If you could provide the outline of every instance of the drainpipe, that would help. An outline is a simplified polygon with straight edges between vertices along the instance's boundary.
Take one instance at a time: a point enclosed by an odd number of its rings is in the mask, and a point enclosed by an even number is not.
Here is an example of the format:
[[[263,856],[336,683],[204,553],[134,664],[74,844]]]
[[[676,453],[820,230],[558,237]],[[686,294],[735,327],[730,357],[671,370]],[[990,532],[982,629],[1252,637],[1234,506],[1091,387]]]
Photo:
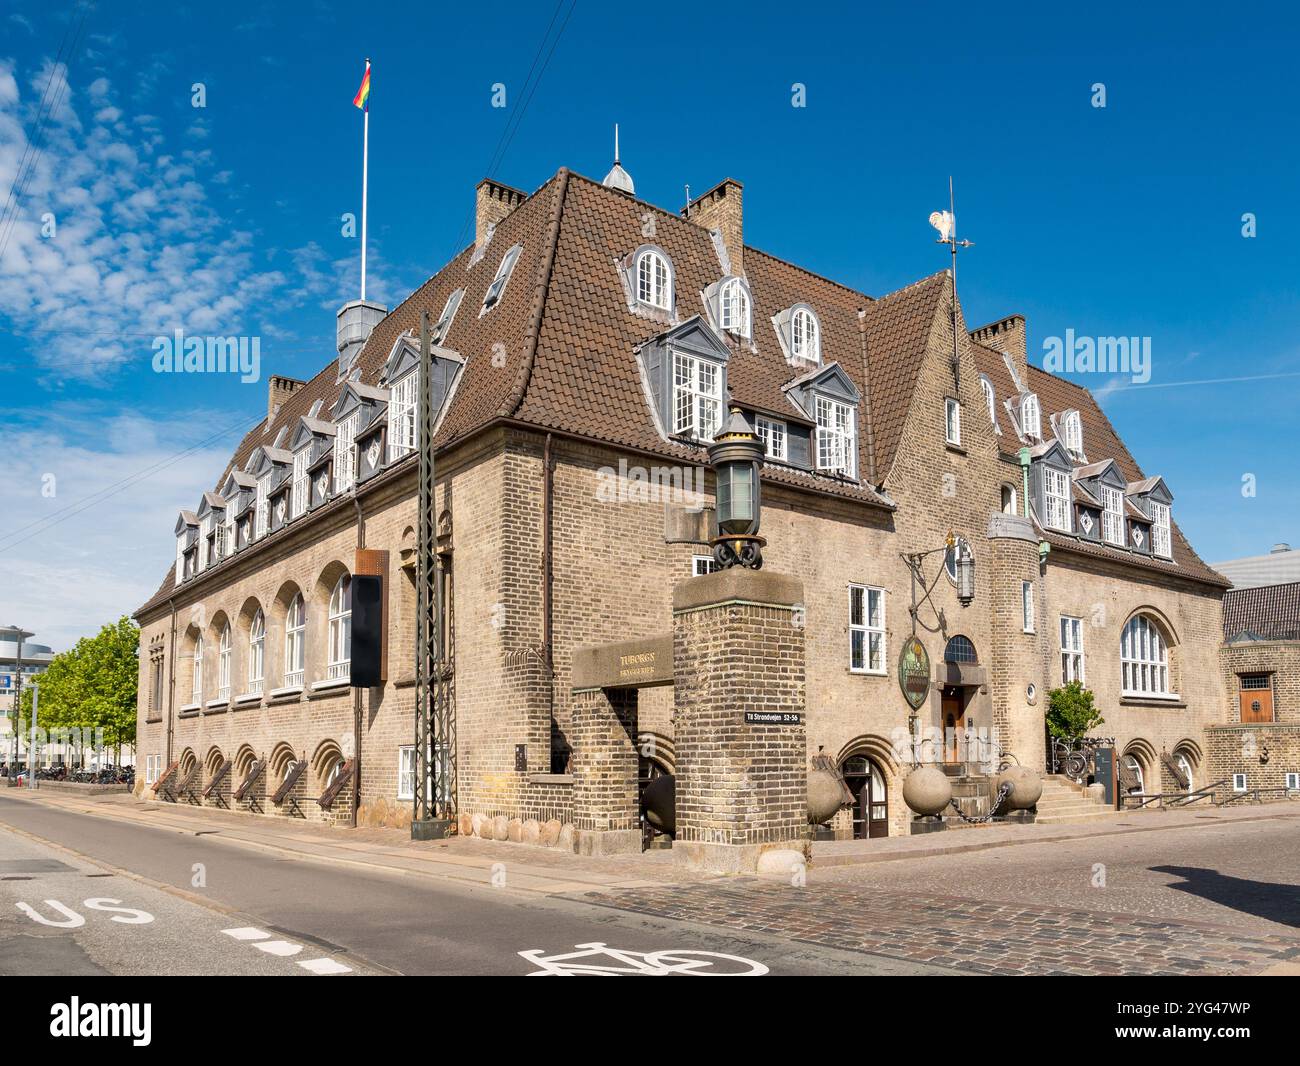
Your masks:
[[[543,453],[543,591],[543,649],[547,674],[548,720],[547,724],[548,734],[554,717],[553,621],[553,541],[552,537],[553,517],[553,477],[554,461],[552,447],[552,435],[548,433],[545,439]]]
[[[359,812],[361,775],[361,756],[363,701],[363,694],[361,688],[354,688],[354,757],[353,790],[349,824],[353,828],[357,828]],[[365,549],[365,526],[364,517],[355,482],[352,489],[357,518],[356,547],[358,551]]]
[[[170,643],[168,656],[169,668],[167,712],[166,754],[165,769],[171,765],[173,748],[175,663],[176,629],[176,613],[174,597],[170,597],[168,601],[170,612]],[[136,754],[138,763],[138,744]]]
[[[1031,463],[1030,452],[1027,447],[1022,447],[1019,451],[1018,455],[1022,471],[1022,504],[1023,516],[1027,518],[1031,517],[1029,491],[1029,472]]]

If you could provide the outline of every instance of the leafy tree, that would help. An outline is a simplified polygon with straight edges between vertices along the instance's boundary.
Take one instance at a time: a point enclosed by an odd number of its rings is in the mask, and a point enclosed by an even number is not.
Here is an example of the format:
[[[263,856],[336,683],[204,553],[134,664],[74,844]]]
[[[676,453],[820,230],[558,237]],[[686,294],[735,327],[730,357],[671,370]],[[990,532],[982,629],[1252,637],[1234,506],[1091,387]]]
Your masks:
[[[1074,680],[1062,687],[1049,690],[1049,704],[1046,716],[1047,726],[1052,737],[1073,742],[1084,736],[1091,730],[1104,723],[1104,718],[1094,705],[1094,697],[1092,691],[1083,687],[1080,681]]]
[[[123,744],[134,744],[136,736],[139,628],[124,615],[117,622],[104,626],[96,636],[80,639],[73,648],[54,657],[48,668],[38,679],[40,694],[37,723],[42,729],[67,728],[102,730],[105,745],[119,750]],[[23,688],[21,711],[24,732],[30,730],[32,691],[30,683]]]

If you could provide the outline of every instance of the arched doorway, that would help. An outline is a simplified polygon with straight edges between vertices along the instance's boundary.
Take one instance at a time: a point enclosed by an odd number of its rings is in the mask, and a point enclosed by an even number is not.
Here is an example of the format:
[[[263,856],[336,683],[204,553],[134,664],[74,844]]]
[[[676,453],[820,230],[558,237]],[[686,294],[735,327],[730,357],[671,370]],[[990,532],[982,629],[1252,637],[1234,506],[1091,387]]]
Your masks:
[[[888,801],[884,775],[877,764],[865,755],[854,755],[846,758],[841,765],[841,772],[854,799],[852,810],[852,829],[854,839],[888,837]]]

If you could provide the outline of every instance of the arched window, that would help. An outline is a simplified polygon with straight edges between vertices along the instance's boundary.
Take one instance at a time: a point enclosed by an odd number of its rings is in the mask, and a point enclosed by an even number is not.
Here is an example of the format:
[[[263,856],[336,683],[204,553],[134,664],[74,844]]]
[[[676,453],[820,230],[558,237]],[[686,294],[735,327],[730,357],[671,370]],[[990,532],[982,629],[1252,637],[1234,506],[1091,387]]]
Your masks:
[[[728,331],[747,338],[751,335],[750,308],[749,295],[743,282],[738,278],[731,278],[724,283],[719,296],[719,316],[721,329]]]
[[[1080,413],[1076,411],[1068,411],[1064,417],[1064,442],[1068,451],[1076,458],[1081,458],[1083,454],[1083,436]]]
[[[329,659],[327,669],[327,679],[350,677],[351,605],[351,577],[345,574],[336,583],[329,602],[328,632],[329,636]]]
[[[671,282],[671,274],[666,258],[657,251],[647,249],[641,252],[637,260],[636,274],[637,298],[640,302],[650,306],[666,310],[670,308],[672,303]]]
[[[1022,398],[1020,409],[1021,426],[1025,436],[1035,439],[1041,439],[1041,421],[1039,401],[1035,394],[1029,393]]]
[[[231,628],[228,622],[221,632],[219,643],[218,674],[218,689],[217,698],[222,699],[228,698],[230,694],[231,666]]]
[[[192,666],[192,701],[197,704],[202,702],[203,643],[203,639],[201,635],[195,638]]]
[[[980,383],[990,422],[996,425],[995,406],[995,398],[993,386],[987,377],[980,377]]]
[[[1011,484],[1002,484],[1000,492],[1000,503],[1002,513],[1013,515],[1017,514],[1017,496],[1016,489]]]
[[[820,362],[820,332],[818,320],[811,310],[804,308],[797,308],[791,318],[791,351],[794,356],[816,362]]]
[[[875,761],[862,755],[854,755],[845,759],[840,768],[846,784],[854,800],[852,807],[852,822],[853,836],[858,839],[884,837],[888,836],[888,796],[884,777]]]
[[[249,639],[249,653],[247,687],[247,693],[259,693],[263,691],[265,638],[266,633],[264,615],[260,608],[255,615],[250,628]]]
[[[1143,794],[1145,790],[1144,773],[1140,762],[1134,755],[1124,755],[1121,760],[1123,770],[1128,772],[1121,772],[1121,787],[1130,794]]]
[[[948,663],[969,663],[973,664],[978,662],[976,650],[972,642],[966,636],[958,635],[950,639],[945,648],[944,661]]]
[[[1167,648],[1164,636],[1156,624],[1145,616],[1139,615],[1130,620],[1123,630],[1121,642],[1122,694],[1140,696],[1170,696]]]
[[[284,677],[283,682],[285,686],[303,685],[304,675],[305,647],[305,603],[302,595],[298,594],[293,598],[286,615],[286,633]]]

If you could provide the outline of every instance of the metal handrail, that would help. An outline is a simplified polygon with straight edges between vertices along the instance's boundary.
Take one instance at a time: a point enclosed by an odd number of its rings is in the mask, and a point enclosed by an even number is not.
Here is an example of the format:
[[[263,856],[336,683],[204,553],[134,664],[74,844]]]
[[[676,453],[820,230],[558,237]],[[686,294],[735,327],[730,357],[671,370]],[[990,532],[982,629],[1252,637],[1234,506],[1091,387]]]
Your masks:
[[[1263,803],[1262,795],[1281,794],[1283,798],[1300,797],[1300,789],[1290,789],[1283,786],[1250,789],[1240,792],[1229,792],[1222,801],[1216,801],[1217,806],[1226,806],[1252,798],[1256,803]]]
[[[1121,798],[1125,809],[1137,810],[1142,809],[1156,802],[1160,808],[1166,807],[1165,800],[1170,800],[1169,807],[1186,806],[1208,797],[1214,803],[1214,791],[1228,782],[1226,778],[1192,791],[1150,794],[1146,793],[1128,793]],[[1132,806],[1127,805],[1129,800],[1140,800],[1143,801]]]

